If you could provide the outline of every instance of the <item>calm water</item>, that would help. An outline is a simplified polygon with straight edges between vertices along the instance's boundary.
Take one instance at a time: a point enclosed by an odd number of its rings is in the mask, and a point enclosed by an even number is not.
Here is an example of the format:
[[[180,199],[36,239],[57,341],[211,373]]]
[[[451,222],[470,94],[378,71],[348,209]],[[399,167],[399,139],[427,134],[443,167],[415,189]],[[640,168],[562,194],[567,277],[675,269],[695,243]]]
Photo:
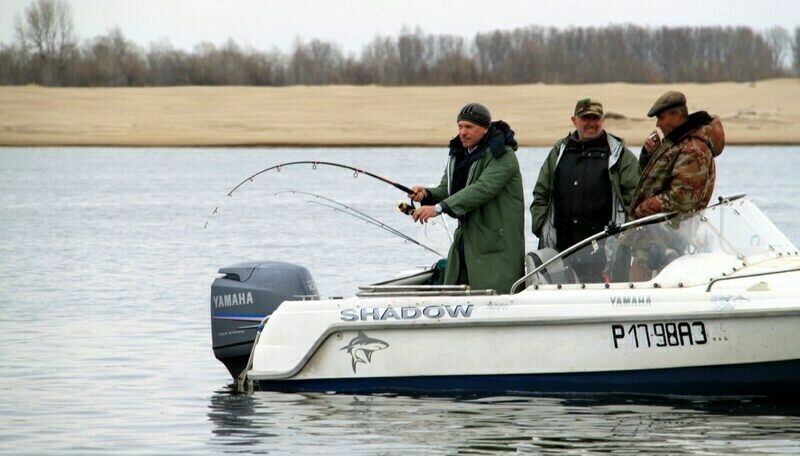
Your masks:
[[[739,401],[647,400],[640,398],[500,398],[458,399],[275,393],[232,394],[227,370],[212,357],[209,324],[209,287],[219,267],[243,260],[278,259],[307,266],[323,295],[353,295],[357,285],[382,280],[402,270],[433,263],[436,256],[365,223],[279,191],[298,190],[318,193],[351,205],[433,246],[444,242],[440,231],[423,232],[393,208],[404,195],[383,183],[334,168],[290,167],[263,175],[238,190],[233,198],[223,197],[232,186],[255,171],[284,161],[314,159],[346,163],[381,174],[407,185],[438,183],[444,166],[444,149],[0,149],[0,452],[12,454],[161,453],[328,453],[333,454],[486,453],[495,451],[673,453],[800,453],[800,405]],[[800,245],[800,181],[800,147],[730,147],[718,161],[718,194],[748,193],[789,238]],[[520,150],[528,201],[545,149]],[[208,214],[222,201],[220,213],[203,229]]]

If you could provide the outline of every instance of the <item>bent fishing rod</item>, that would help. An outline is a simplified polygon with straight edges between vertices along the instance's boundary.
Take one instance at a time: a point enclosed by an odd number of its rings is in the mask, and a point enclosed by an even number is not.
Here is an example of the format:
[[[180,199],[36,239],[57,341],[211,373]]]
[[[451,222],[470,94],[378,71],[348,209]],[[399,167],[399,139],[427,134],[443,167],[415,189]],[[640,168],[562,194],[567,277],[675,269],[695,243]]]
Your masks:
[[[253,182],[255,177],[272,170],[277,170],[279,173],[283,167],[304,164],[312,164],[312,169],[316,170],[319,165],[331,166],[346,169],[353,171],[353,177],[357,178],[359,174],[363,174],[388,184],[408,194],[414,193],[410,188],[386,178],[359,168],[354,167],[347,165],[332,162],[320,161],[296,161],[292,162],[287,162],[272,166],[261,170],[244,179],[229,191],[225,196],[232,197],[234,192],[247,182]],[[221,204],[217,205],[209,216],[209,218],[217,213]],[[205,229],[210,221],[207,218],[204,227]],[[411,207],[414,208],[413,200],[411,200]]]
[[[288,193],[304,195],[314,197],[328,202],[333,204],[328,204],[318,201],[310,200],[306,201],[311,204],[315,204],[332,209],[335,212],[343,213],[354,217],[367,223],[385,230],[407,241],[415,244],[443,258],[441,253],[420,242],[391,226],[352,207],[327,197],[320,195],[308,192],[289,190],[291,191],[276,192],[275,196]]]

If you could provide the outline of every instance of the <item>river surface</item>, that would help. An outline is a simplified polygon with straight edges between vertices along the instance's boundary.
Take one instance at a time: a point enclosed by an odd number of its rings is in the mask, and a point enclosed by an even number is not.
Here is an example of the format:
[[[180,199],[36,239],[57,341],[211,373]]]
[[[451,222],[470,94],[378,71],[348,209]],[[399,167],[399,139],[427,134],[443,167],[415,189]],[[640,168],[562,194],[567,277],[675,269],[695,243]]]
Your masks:
[[[281,162],[312,159],[351,164],[408,185],[439,183],[447,155],[443,148],[285,149],[210,149],[0,148],[0,454],[219,454],[223,453],[430,454],[514,452],[759,454],[800,453],[800,405],[744,400],[719,401],[617,397],[559,398],[432,398],[274,393],[234,394],[228,372],[212,356],[209,322],[209,287],[219,267],[246,260],[282,260],[304,265],[312,272],[322,296],[353,295],[357,286],[391,277],[400,271],[434,263],[436,256],[381,229],[307,200],[308,196],[274,193],[291,190],[317,193],[352,206],[439,250],[447,247],[444,231],[433,225],[424,232],[393,208],[405,195],[384,183],[345,170],[302,165],[271,171],[240,187],[230,199],[224,195],[242,179],[261,169]],[[746,192],[794,243],[800,245],[800,147],[729,147],[718,160],[717,195]],[[519,151],[527,203],[546,149],[526,148]],[[528,249],[535,247],[535,237],[527,233]],[[219,205],[218,215],[207,217]]]

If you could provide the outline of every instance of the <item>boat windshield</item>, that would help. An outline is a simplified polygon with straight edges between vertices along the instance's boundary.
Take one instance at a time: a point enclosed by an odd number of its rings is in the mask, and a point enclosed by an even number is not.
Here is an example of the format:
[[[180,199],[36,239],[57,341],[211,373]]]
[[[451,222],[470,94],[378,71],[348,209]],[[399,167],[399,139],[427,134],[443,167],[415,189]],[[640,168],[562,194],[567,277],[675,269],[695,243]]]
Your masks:
[[[665,215],[649,222],[645,220],[627,223],[617,233],[601,235],[590,241],[583,241],[584,245],[571,248],[535,269],[528,277],[527,284],[554,284],[659,282],[661,286],[679,286],[701,283],[737,268],[783,255],[797,254],[797,249],[751,201],[742,198],[715,205],[694,213],[670,217]]]

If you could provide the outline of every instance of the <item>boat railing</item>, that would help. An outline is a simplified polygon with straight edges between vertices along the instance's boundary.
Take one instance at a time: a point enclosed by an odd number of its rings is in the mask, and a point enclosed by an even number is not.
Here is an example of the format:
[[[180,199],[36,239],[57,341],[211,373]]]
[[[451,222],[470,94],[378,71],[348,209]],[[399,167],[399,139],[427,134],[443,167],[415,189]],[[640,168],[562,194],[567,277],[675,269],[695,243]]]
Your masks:
[[[605,230],[595,234],[577,243],[561,252],[557,255],[551,258],[527,273],[513,284],[510,290],[510,294],[515,294],[517,289],[527,281],[531,277],[543,270],[547,270],[548,266],[568,256],[574,252],[597,240],[611,236],[631,227],[660,222],[670,218],[676,216],[677,212],[665,212],[652,215],[633,221],[618,225],[608,226]]]
[[[721,277],[711,280],[706,289],[706,292],[710,292],[713,285],[719,282],[747,278],[788,273],[795,272],[800,272],[800,268],[792,268],[788,269],[785,269],[758,273],[734,275]]]
[[[496,295],[495,290],[489,289],[472,289],[466,285],[368,285],[366,286],[359,286],[359,291],[355,296],[360,297],[408,297],[431,296],[479,296]]]

